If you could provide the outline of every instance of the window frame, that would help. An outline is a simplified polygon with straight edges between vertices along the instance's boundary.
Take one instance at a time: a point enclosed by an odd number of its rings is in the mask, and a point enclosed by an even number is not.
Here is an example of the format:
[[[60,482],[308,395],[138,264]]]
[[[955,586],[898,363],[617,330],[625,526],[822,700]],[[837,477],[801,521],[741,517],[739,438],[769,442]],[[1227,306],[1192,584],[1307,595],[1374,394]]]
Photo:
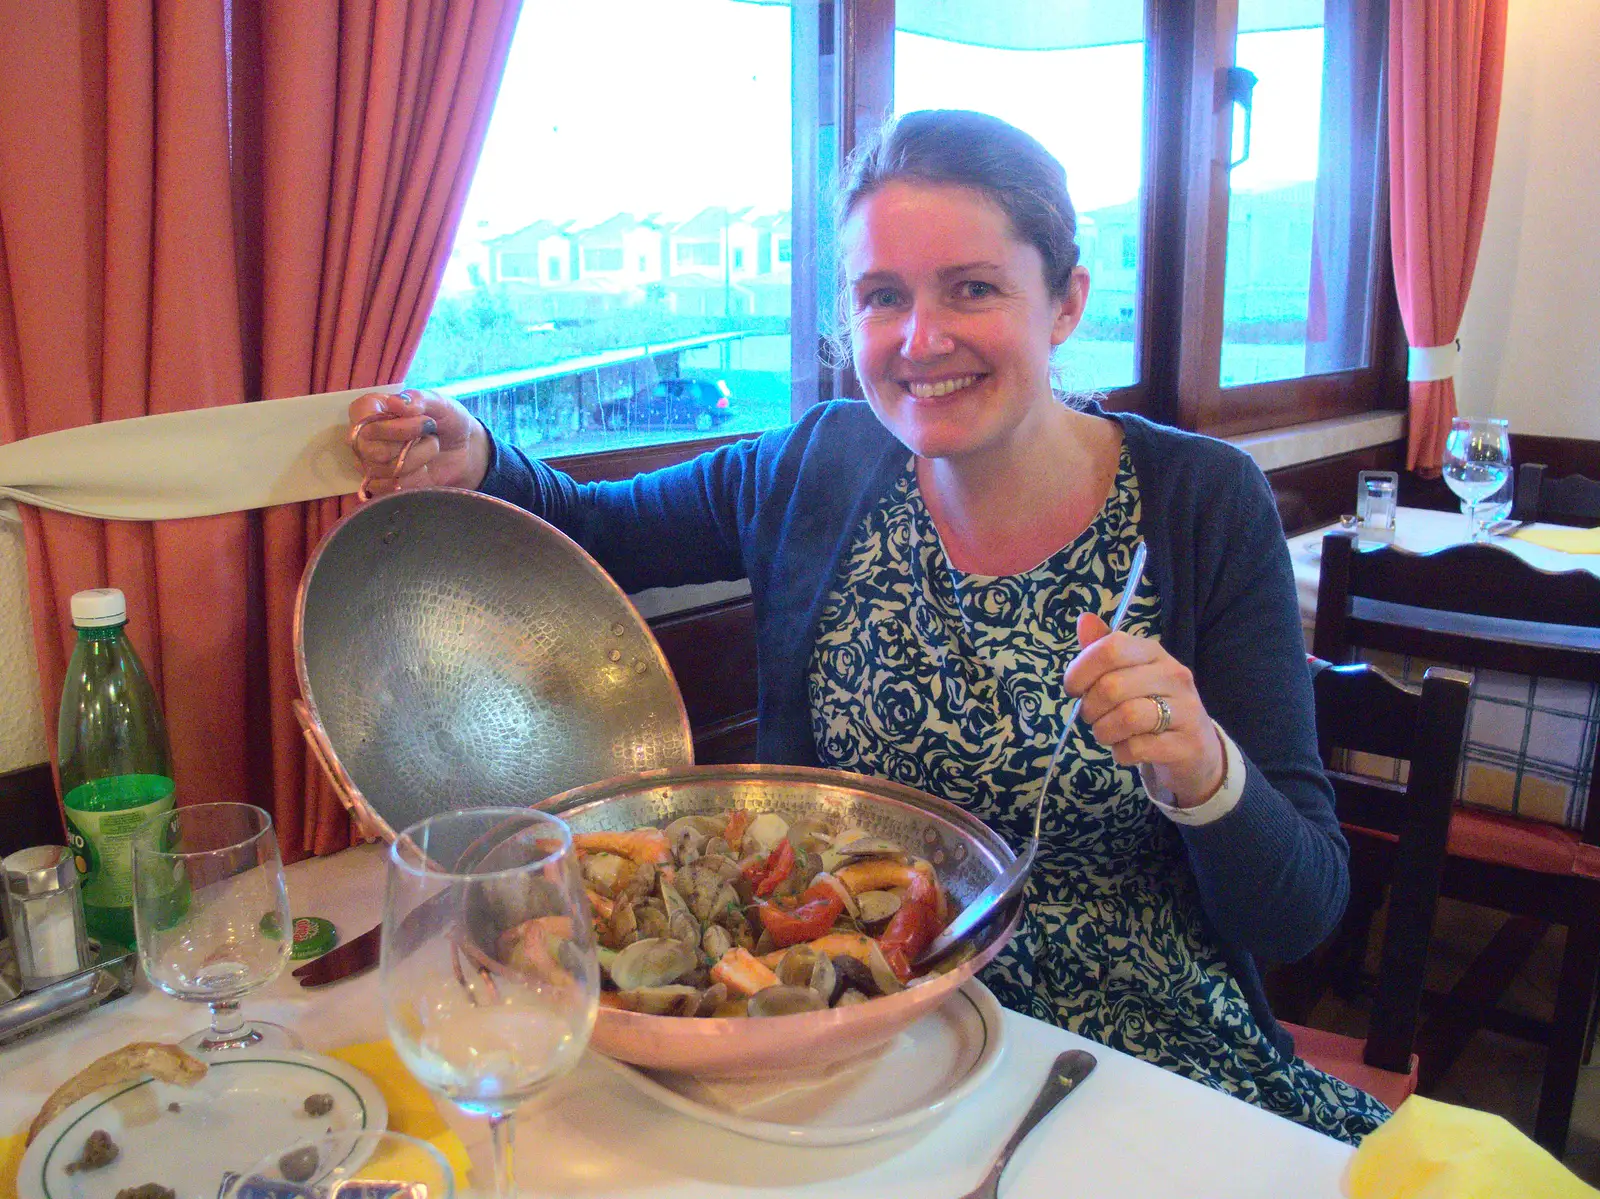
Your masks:
[[[1369,365],[1358,369],[1224,388],[1220,383],[1232,117],[1223,89],[1226,68],[1233,66],[1239,0],[1145,1],[1145,146],[1135,334],[1138,380],[1103,394],[1105,406],[1190,430],[1228,437],[1406,405],[1405,350],[1389,252],[1386,154],[1375,153],[1368,179],[1377,199],[1367,303]],[[791,214],[791,415],[797,418],[814,403],[861,395],[849,367],[828,367],[817,314],[819,297],[835,285],[818,277],[819,152],[824,126],[832,126],[837,164],[893,109],[895,0],[791,0],[791,39],[794,50],[792,124],[794,166]],[[750,435],[734,434],[549,458],[579,480],[620,479],[687,460],[708,449]],[[1361,75],[1384,128],[1383,38],[1387,0],[1349,0],[1358,5],[1367,39],[1362,45]]]

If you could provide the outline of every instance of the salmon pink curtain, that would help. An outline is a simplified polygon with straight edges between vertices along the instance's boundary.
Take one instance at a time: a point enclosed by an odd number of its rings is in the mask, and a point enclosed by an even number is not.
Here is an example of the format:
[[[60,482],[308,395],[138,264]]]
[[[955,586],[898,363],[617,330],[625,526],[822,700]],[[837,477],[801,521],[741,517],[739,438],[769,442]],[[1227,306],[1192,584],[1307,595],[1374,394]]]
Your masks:
[[[513,34],[520,0],[368,0],[341,4],[278,0],[263,7],[260,49],[262,85],[260,220],[262,256],[261,388],[268,398],[400,382],[426,323],[478,158]],[[289,704],[299,694],[292,658],[292,616],[299,581],[311,551],[353,501],[348,498],[275,508],[263,513],[261,564],[273,791],[285,835],[307,852],[327,852],[350,843],[349,821],[302,740]]]
[[[169,0],[107,5],[101,0],[0,0],[0,369],[0,440],[15,439],[96,421],[399,380],[420,336],[451,243],[514,29],[518,0],[265,0],[261,5],[188,5]],[[348,845],[350,829],[306,758],[293,721],[292,608],[306,555],[340,513],[337,500],[252,513],[156,524],[104,523],[25,509],[31,596],[48,728],[54,729],[54,709],[73,638],[66,600],[78,588],[116,584],[129,595],[130,630],[165,703],[182,800],[245,799],[273,810],[287,857]]]
[[[1470,288],[1483,227],[1495,149],[1505,50],[1507,0],[1391,0],[1389,62],[1390,219],[1394,269],[1400,309],[1411,347],[1445,347],[1455,340]],[[1452,378],[1418,378],[1411,372],[1408,468],[1430,475],[1439,474],[1445,440],[1457,406]]]

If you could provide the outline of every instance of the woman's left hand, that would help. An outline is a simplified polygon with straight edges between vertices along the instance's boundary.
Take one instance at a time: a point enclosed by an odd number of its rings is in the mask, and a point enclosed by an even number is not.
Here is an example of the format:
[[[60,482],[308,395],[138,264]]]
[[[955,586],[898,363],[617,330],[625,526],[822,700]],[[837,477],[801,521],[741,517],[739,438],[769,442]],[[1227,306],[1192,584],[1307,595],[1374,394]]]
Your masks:
[[[1081,715],[1100,743],[1110,748],[1117,763],[1124,765],[1149,764],[1178,807],[1195,807],[1215,794],[1224,780],[1226,763],[1220,737],[1195,688],[1192,672],[1174,658],[1155,640],[1121,632],[1111,633],[1105,621],[1093,613],[1083,613],[1076,622],[1081,651],[1063,674],[1068,693],[1083,696]]]

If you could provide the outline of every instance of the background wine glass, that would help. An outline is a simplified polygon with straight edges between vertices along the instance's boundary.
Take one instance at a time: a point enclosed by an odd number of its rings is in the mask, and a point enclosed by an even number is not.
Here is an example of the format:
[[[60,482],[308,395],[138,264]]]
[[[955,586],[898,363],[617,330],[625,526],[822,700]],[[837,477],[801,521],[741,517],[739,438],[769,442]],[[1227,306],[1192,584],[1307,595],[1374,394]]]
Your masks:
[[[1467,504],[1468,540],[1482,540],[1484,535],[1476,519],[1477,505],[1501,489],[1510,477],[1511,470],[1507,421],[1495,418],[1455,417],[1446,441],[1443,462],[1443,476],[1450,489]]]
[[[570,833],[560,819],[530,810],[489,808],[442,814],[412,826],[399,836],[389,850],[379,981],[389,1034],[403,1062],[424,1085],[468,1112],[488,1116],[492,1129],[496,1194],[512,1195],[511,1120],[519,1106],[575,1066],[588,1040],[598,1002],[599,976],[594,936]]]
[[[244,1020],[239,1001],[244,995],[272,981],[282,971],[291,950],[291,923],[281,858],[269,813],[250,804],[213,803],[180,807],[149,822],[135,839],[132,850],[135,930],[139,959],[149,980],[171,996],[211,1006],[211,1026],[180,1042],[191,1053],[211,1053],[244,1048],[299,1048],[299,1039],[276,1023]]]

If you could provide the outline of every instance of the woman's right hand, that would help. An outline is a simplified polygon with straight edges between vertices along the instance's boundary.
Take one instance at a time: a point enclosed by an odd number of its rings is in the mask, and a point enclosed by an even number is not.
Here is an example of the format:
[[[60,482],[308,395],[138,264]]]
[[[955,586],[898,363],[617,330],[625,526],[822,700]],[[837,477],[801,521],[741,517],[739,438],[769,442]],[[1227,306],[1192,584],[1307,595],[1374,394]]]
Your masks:
[[[489,443],[481,423],[456,401],[428,391],[408,390],[396,395],[377,392],[358,397],[349,408],[352,447],[364,471],[368,495],[381,495],[404,489],[439,486],[477,489],[487,472]]]

